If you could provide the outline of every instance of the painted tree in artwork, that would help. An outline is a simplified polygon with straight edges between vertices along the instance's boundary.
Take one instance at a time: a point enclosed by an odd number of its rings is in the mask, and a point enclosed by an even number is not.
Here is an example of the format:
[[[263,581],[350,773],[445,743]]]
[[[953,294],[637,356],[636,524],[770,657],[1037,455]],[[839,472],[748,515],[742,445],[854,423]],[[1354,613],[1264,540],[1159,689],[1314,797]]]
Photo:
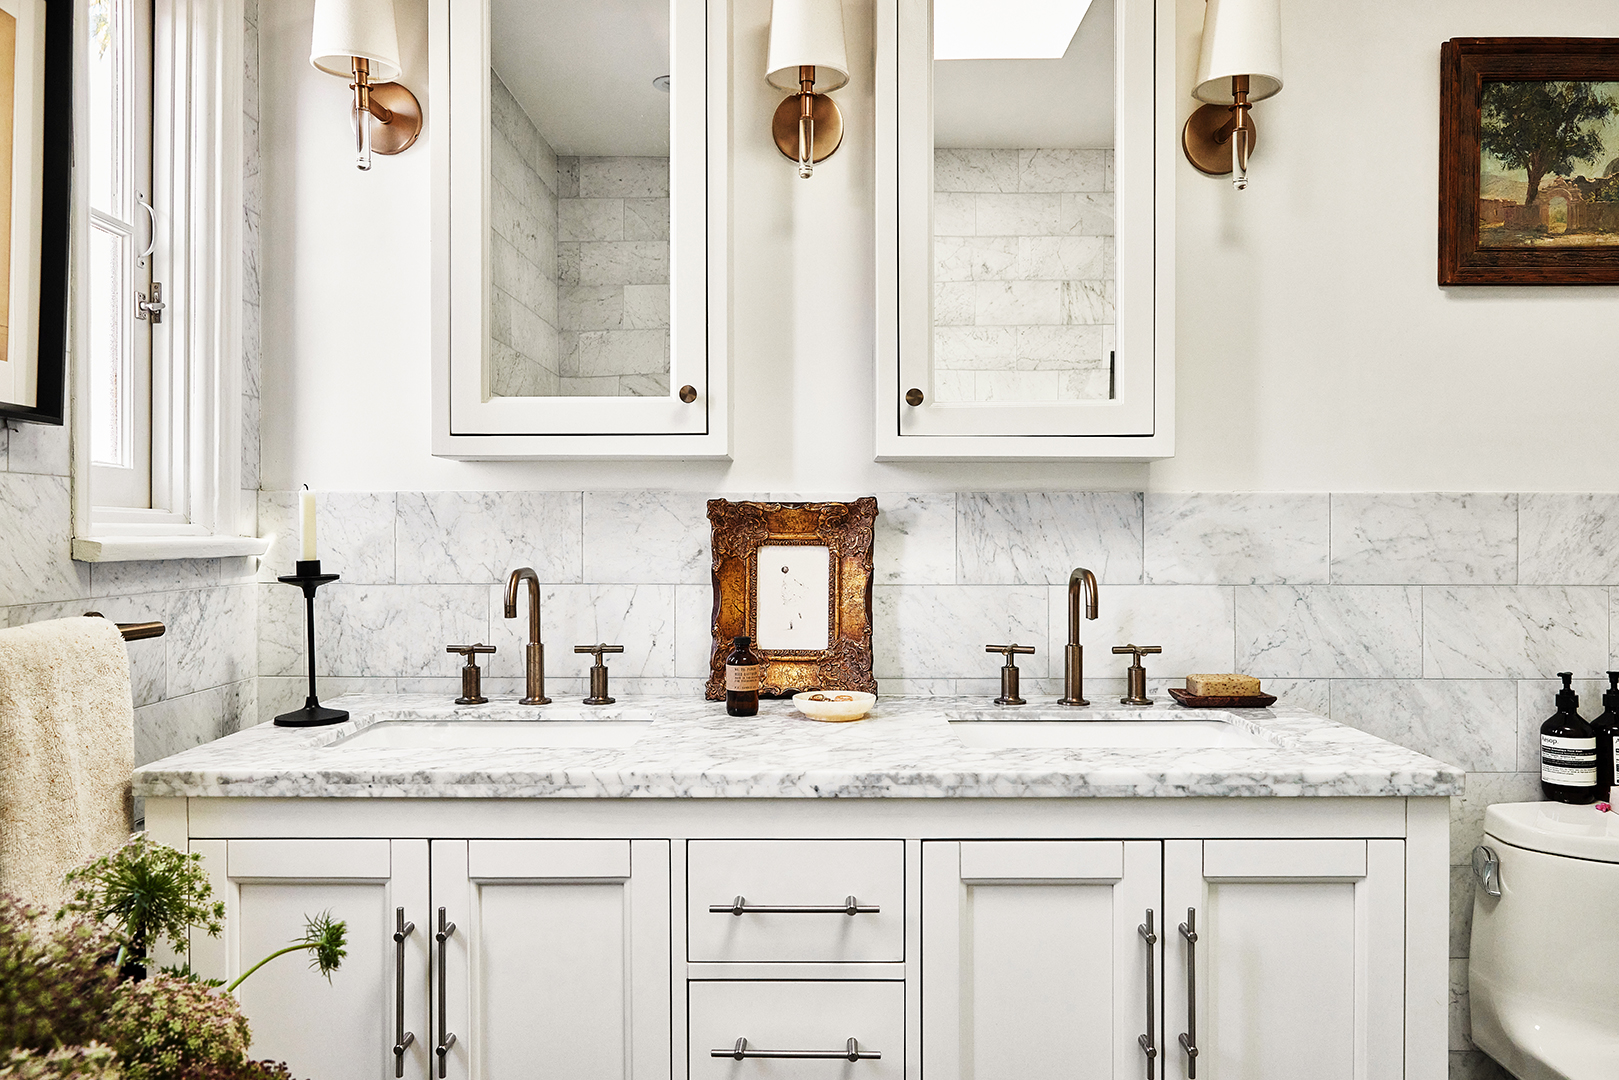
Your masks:
[[[1599,84],[1581,81],[1550,81],[1542,82],[1486,82],[1483,87],[1481,119],[1481,147],[1509,168],[1526,170],[1529,178],[1524,206],[1535,203],[1541,181],[1547,175],[1567,175],[1577,162],[1594,162],[1604,151],[1600,124],[1619,110],[1619,101],[1598,90]]]

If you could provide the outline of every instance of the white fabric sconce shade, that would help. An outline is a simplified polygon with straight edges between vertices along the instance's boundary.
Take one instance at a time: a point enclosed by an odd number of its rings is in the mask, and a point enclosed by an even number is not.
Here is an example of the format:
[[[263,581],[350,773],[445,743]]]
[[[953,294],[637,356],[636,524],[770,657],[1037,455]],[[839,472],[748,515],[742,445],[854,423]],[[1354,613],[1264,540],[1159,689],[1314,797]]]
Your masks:
[[[849,81],[849,68],[846,51],[841,0],[773,0],[766,76],[770,84],[784,90],[799,91],[799,70],[800,66],[814,66],[816,70],[815,90],[822,93],[838,89]]]
[[[1230,105],[1234,102],[1232,79],[1237,76],[1249,76],[1248,101],[1259,101],[1276,94],[1283,86],[1280,29],[1280,0],[1207,0],[1200,59],[1193,96],[1206,103]]]
[[[375,83],[391,82],[399,78],[401,69],[393,4],[392,0],[316,0],[310,62],[318,69],[347,79],[353,75],[353,58],[358,57],[369,61],[371,81]]]

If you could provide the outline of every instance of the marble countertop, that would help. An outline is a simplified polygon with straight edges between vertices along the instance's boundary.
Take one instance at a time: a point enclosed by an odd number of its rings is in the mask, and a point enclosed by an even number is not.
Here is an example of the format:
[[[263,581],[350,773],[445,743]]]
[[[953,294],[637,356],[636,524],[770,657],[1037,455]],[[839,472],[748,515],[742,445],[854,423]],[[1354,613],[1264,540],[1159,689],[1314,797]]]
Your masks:
[[[586,707],[569,700],[536,709],[506,699],[466,708],[429,695],[350,695],[323,704],[350,711],[351,720],[330,728],[300,729],[257,726],[141,767],[134,773],[134,794],[141,797],[720,798],[1404,797],[1460,795],[1464,770],[1311,713],[1281,706],[1216,714],[1269,745],[1188,749],[990,749],[967,746],[956,735],[950,720],[1082,722],[1107,719],[1210,720],[1211,713],[1159,701],[1150,710],[1094,707],[1075,711],[1038,698],[1023,707],[998,707],[977,698],[883,698],[867,719],[827,725],[802,718],[789,702],[763,701],[757,718],[730,718],[716,701],[626,698],[611,706]],[[625,748],[527,748],[458,746],[418,748],[344,746],[344,739],[384,721],[519,722],[538,716],[609,722],[653,718],[646,734]]]

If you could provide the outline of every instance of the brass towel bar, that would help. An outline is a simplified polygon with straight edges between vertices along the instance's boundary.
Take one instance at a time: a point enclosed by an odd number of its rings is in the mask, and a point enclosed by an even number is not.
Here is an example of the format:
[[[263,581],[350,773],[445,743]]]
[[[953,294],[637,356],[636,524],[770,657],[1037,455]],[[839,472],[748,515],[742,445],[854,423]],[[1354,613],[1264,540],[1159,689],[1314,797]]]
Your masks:
[[[160,621],[146,621],[148,622],[122,623],[116,624],[126,642],[159,637],[165,635],[165,625]],[[85,617],[105,617],[102,613],[95,611],[85,612]]]

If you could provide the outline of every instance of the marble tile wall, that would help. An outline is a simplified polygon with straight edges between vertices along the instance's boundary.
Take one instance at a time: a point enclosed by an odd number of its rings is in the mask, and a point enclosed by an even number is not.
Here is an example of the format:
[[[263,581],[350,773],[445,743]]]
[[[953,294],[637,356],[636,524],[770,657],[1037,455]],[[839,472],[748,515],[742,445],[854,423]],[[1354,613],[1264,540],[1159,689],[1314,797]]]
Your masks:
[[[561,376],[560,394],[571,396],[661,396],[669,393],[670,261],[669,167],[667,157],[559,157],[558,161],[558,257]]]
[[[1109,393],[1108,357],[1115,320],[1114,217],[1111,149],[984,149],[940,148],[935,150],[934,279],[935,372],[933,393],[940,401],[1064,401],[1105,399]]]
[[[0,425],[0,627],[99,611],[117,621],[163,620],[168,630],[164,637],[129,643],[135,710],[136,763],[145,763],[231,732],[257,718],[257,596],[253,559],[223,559],[85,564],[71,560],[70,454],[68,428],[24,424]],[[244,51],[243,447],[241,480],[248,516],[242,531],[251,531],[258,486],[260,371],[259,298],[258,1],[247,0]]]
[[[490,256],[492,264],[490,389],[495,396],[547,396],[559,393],[560,349],[557,303],[557,159],[554,151],[498,75],[491,68],[491,217]]]
[[[1471,908],[1469,858],[1489,803],[1538,798],[1537,726],[1551,711],[1556,671],[1575,670],[1586,711],[1600,709],[1601,672],[1619,665],[1619,496],[1478,494],[1170,494],[1121,492],[879,493],[874,595],[874,663],[884,693],[994,695],[999,661],[982,650],[991,641],[1015,640],[1039,650],[1023,662],[1026,689],[1059,692],[1068,572],[1076,565],[1090,566],[1101,583],[1100,618],[1083,626],[1092,701],[1122,694],[1124,661],[1107,650],[1126,641],[1164,646],[1148,663],[1155,691],[1193,671],[1249,671],[1285,700],[1463,766],[1469,771],[1468,795],[1453,802],[1452,933],[1457,1076],[1484,1067],[1466,1040],[1465,968]],[[327,695],[348,689],[458,692],[458,658],[444,653],[446,644],[482,640],[498,646],[486,666],[493,689],[518,689],[524,619],[503,619],[501,582],[515,566],[532,565],[543,580],[542,620],[552,696],[584,695],[588,658],[572,654],[573,644],[607,640],[627,646],[610,664],[621,691],[700,694],[710,652],[709,532],[703,495],[662,491],[410,493],[323,494],[319,512],[324,561],[344,579],[324,592],[318,667]],[[290,568],[291,553],[278,541],[259,572],[259,707],[263,718],[302,702],[300,596],[273,579]],[[264,533],[291,536],[294,518],[291,493],[265,492],[258,508]]]

